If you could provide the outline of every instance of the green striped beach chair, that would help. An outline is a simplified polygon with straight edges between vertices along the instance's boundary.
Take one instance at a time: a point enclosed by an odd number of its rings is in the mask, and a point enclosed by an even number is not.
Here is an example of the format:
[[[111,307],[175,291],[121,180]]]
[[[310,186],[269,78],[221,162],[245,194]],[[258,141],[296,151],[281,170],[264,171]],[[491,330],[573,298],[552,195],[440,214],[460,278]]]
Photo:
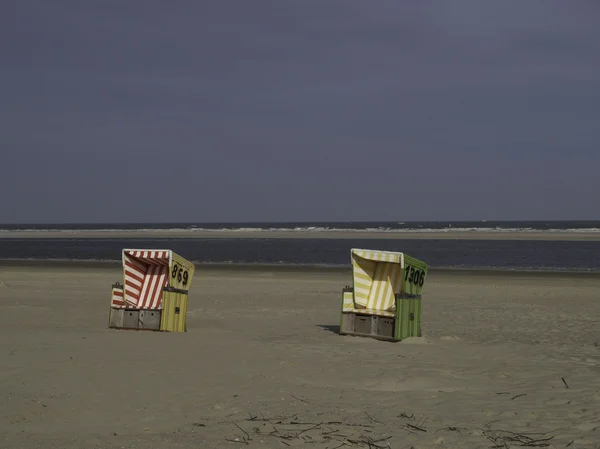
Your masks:
[[[399,341],[408,337],[421,336],[421,298],[428,268],[426,263],[403,253],[377,250],[351,249],[351,256],[353,275],[353,285],[343,288],[340,334],[366,336],[384,340]]]

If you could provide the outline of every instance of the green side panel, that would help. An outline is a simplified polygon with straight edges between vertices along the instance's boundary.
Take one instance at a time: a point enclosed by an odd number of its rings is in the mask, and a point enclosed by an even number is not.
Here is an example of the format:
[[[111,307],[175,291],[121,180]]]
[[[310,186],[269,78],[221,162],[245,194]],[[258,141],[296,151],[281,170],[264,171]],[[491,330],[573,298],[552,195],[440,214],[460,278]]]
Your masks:
[[[421,337],[422,335],[421,327],[422,309],[422,301],[419,297],[419,299],[415,300],[415,325],[414,336],[417,337]]]
[[[399,340],[411,337],[421,337],[421,329],[422,304],[421,300],[428,270],[428,265],[423,261],[404,254],[404,261],[405,266],[402,275],[402,286],[401,293],[396,296],[396,319],[395,338]]]
[[[428,270],[428,265],[424,262],[409,256],[405,255],[405,265],[402,280],[402,293],[407,293],[413,295],[422,295]]]
[[[410,337],[421,337],[421,297],[403,297],[403,295],[398,295],[396,299],[396,311],[395,330],[394,335],[397,340],[401,340]]]

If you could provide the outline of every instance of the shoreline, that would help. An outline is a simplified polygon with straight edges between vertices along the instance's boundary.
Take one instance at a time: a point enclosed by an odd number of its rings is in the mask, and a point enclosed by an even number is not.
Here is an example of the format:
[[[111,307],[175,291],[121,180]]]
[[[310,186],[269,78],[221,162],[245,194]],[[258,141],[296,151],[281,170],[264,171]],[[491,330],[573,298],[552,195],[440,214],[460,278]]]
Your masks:
[[[0,239],[120,239],[247,239],[378,239],[405,240],[423,239],[488,240],[553,240],[576,241],[600,241],[600,232],[530,231],[408,231],[277,231],[217,231],[173,230],[97,231],[74,230],[70,231],[5,231],[0,231]]]
[[[533,269],[474,267],[465,268],[459,267],[429,267],[428,274],[434,275],[459,276],[516,277],[524,277],[554,278],[561,277],[570,278],[574,277],[583,278],[600,278],[600,270],[537,270]],[[351,265],[287,264],[195,262],[196,270],[201,271],[244,272],[276,272],[299,273],[351,273]],[[0,268],[57,269],[103,269],[113,270],[122,268],[122,262],[118,260],[94,260],[84,259],[80,260],[52,259],[0,259]]]

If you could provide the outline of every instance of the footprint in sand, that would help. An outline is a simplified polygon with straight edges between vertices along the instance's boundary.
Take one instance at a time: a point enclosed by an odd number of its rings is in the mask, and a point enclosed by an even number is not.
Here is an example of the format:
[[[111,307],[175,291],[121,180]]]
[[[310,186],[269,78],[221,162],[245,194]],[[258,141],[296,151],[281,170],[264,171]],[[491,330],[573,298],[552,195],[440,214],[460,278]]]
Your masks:
[[[459,341],[460,339],[461,338],[456,336],[450,335],[448,336],[444,336],[440,338],[440,340],[445,341]]]
[[[554,398],[547,401],[546,400],[546,405],[549,406],[556,406],[567,405],[571,403],[571,400],[566,398]]]
[[[581,423],[574,426],[576,428],[583,432],[588,432],[595,431],[600,428],[600,427],[597,422],[588,422],[584,423]]]
[[[432,341],[428,340],[427,338],[421,337],[409,337],[407,338],[402,340],[401,343],[406,344],[432,344]]]

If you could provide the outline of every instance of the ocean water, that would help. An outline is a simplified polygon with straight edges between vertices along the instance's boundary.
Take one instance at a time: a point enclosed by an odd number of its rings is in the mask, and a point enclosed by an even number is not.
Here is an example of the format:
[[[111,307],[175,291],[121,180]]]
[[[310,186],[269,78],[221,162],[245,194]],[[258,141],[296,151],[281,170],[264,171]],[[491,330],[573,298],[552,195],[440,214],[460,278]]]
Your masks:
[[[274,222],[220,223],[121,223],[113,224],[109,223],[101,224],[0,224],[0,231],[32,230],[37,231],[57,231],[84,230],[105,231],[166,230],[229,231],[238,233],[246,231],[290,231],[316,232],[325,230],[332,231],[350,231],[355,230],[377,232],[402,232],[413,231],[426,232],[430,231],[473,232],[524,232],[539,231],[586,232],[600,232],[600,221],[420,221],[396,222],[294,222],[284,223]]]
[[[534,231],[541,232],[600,232],[600,222],[576,222],[464,222],[358,223],[243,223],[183,224],[179,223],[159,224],[108,224],[14,225],[0,225],[0,229],[11,231],[20,230],[104,230],[108,234],[102,239],[54,238],[0,239],[0,259],[120,260],[122,248],[157,249],[171,249],[194,262],[329,265],[348,265],[351,248],[381,249],[404,252],[427,262],[433,268],[484,268],[593,271],[600,270],[600,241],[516,240],[458,240],[338,239],[321,239],[267,238],[271,230],[303,231],[334,230],[368,230],[372,232],[393,232],[446,230],[467,232],[496,231],[521,233]],[[230,230],[233,238],[213,239],[201,238],[179,239],[157,238],[111,238],[110,232],[117,230],[143,230],[157,230],[173,229]],[[242,233],[248,230],[260,230],[265,232],[265,238],[245,239]]]

